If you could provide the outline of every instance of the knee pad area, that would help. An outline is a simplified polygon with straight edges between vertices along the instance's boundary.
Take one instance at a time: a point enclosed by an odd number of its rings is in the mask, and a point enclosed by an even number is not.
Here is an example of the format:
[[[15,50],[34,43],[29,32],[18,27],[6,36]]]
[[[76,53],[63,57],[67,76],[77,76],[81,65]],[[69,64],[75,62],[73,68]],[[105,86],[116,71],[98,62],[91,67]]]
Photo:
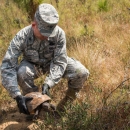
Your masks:
[[[24,67],[20,67],[17,72],[17,76],[20,77],[23,75],[26,75],[26,67],[22,66]]]
[[[23,67],[20,67],[17,73],[18,77],[22,77],[20,76],[25,77],[33,77],[34,75],[34,74],[29,67],[25,66],[21,66]]]

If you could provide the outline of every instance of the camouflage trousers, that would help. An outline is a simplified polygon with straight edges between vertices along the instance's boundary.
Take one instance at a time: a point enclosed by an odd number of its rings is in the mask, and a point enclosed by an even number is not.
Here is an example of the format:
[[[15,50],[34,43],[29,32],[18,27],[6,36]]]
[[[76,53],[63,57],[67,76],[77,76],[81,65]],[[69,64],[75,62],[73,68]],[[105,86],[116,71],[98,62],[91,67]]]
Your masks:
[[[34,85],[34,79],[38,78],[40,75],[39,76],[39,72],[40,74],[42,69],[35,65],[25,60],[23,60],[20,64],[17,71],[18,83],[23,92],[23,96],[24,95],[30,92],[37,91],[38,91],[38,87]],[[84,83],[87,79],[89,75],[89,73],[88,69],[84,68],[86,67],[84,66],[78,61],[72,58],[68,58],[68,63],[64,74],[62,78],[67,78],[68,82],[68,86],[69,88],[80,89],[82,88]],[[45,74],[49,72],[49,68],[46,68],[46,70],[42,71],[42,75],[43,74]]]

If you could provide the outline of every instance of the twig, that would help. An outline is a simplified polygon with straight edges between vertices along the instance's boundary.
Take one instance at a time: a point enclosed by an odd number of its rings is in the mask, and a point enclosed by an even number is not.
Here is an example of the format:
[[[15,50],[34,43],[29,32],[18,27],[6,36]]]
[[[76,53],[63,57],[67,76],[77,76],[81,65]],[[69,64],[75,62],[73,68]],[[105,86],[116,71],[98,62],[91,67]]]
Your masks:
[[[128,81],[129,79],[130,81],[130,78],[127,79],[120,83],[120,85],[119,85],[113,90],[112,90],[110,94],[107,94],[109,95],[105,98],[104,103],[105,105],[108,98],[109,98],[111,94],[121,86],[125,83],[124,82]]]

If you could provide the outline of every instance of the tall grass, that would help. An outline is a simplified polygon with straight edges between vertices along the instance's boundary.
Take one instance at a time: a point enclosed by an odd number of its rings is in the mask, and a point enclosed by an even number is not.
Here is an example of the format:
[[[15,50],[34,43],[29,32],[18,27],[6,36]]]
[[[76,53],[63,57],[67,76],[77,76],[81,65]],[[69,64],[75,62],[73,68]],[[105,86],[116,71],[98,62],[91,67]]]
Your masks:
[[[29,24],[28,21],[27,17],[27,13],[23,12],[22,14],[22,12],[16,5],[16,4],[11,1],[8,1],[8,0],[4,2],[5,1],[0,0],[0,60],[2,59],[8,46],[10,41],[17,31],[24,27],[24,26]]]
[[[38,5],[44,0],[12,0],[16,3],[18,4],[16,5],[20,6],[18,7],[24,9],[24,11],[28,12],[28,15],[31,21],[32,20],[34,19],[34,14]]]
[[[129,59],[130,51],[130,18],[129,11],[130,4],[128,0],[114,0],[97,0],[93,1],[89,0],[74,0],[76,1],[70,0],[59,1],[49,0],[44,0],[45,3],[50,3],[54,5],[58,11],[60,16],[59,26],[63,28],[66,33],[67,39],[67,45],[68,55],[75,58],[85,65],[90,71],[90,76],[88,80],[84,85],[83,89],[80,93],[80,97],[77,101],[77,104],[69,104],[66,107],[66,111],[62,116],[60,120],[56,119],[50,115],[46,115],[43,123],[35,122],[39,129],[47,129],[82,130],[86,129],[91,130],[102,130],[106,129],[110,130],[113,129],[126,130],[130,129],[130,101],[130,80],[129,82],[130,74],[130,57]],[[12,0],[9,3],[1,2],[0,28],[0,46],[2,51],[1,58],[2,58],[9,43],[9,41],[17,31],[25,25],[29,24],[28,19],[26,19],[27,14],[25,13],[29,7],[23,6],[24,13],[17,7],[18,5],[14,4]],[[64,80],[60,80],[62,81],[51,90],[51,94],[53,95],[53,100],[56,104],[65,96],[65,92],[67,88],[67,82]],[[39,79],[35,82],[39,85],[43,83],[43,79]],[[0,91],[0,95],[3,95],[2,91],[6,92],[2,89]],[[21,5],[20,1],[17,0],[16,2]],[[3,42],[6,44],[3,47]],[[31,13],[34,14],[33,10]]]

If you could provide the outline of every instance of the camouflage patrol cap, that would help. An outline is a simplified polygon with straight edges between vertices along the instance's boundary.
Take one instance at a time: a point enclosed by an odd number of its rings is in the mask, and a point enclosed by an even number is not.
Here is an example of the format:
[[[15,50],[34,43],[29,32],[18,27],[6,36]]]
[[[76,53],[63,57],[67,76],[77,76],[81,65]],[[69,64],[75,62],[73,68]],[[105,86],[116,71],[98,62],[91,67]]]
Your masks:
[[[48,4],[47,4],[43,3],[45,4],[40,4],[36,11],[35,15],[35,19],[38,25],[38,28],[40,32],[43,36],[47,36],[47,37],[55,35],[55,28],[59,20],[59,16],[57,11],[56,10],[52,5]]]

